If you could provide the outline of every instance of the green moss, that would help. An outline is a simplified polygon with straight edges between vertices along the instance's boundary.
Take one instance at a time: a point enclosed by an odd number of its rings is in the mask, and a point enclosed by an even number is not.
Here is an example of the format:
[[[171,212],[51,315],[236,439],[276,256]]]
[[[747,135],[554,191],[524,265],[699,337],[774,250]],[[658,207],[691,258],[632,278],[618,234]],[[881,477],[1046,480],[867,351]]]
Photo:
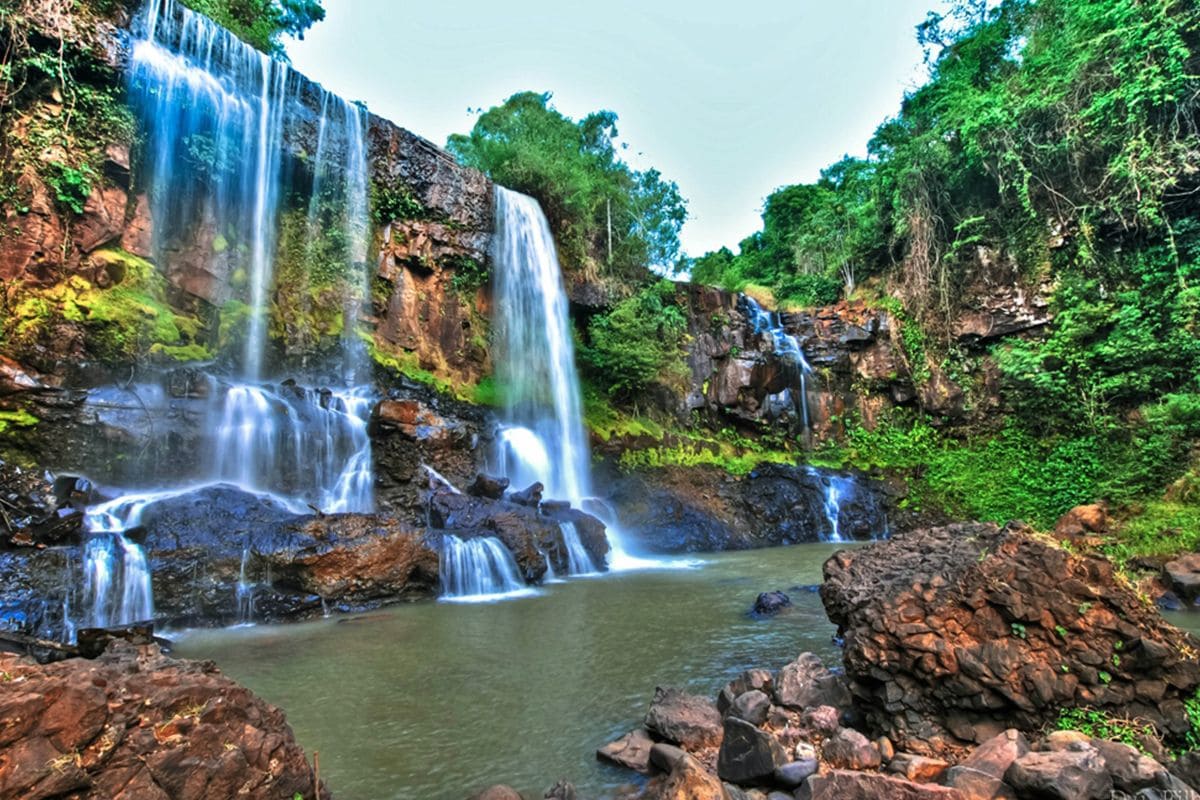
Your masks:
[[[37,425],[40,421],[37,417],[22,408],[15,411],[0,410],[0,434],[7,434],[11,428],[29,428]]]
[[[203,350],[197,341],[203,325],[194,317],[178,313],[166,303],[164,278],[148,261],[118,249],[97,250],[89,256],[92,266],[104,270],[112,284],[104,289],[77,275],[48,288],[24,290],[3,323],[5,341],[15,344],[28,344],[53,334],[54,326],[61,321],[82,324],[89,329],[88,346],[101,360],[122,361],[154,351],[155,346],[183,347]]]
[[[181,362],[200,361],[210,360],[213,356],[207,348],[200,344],[174,345],[167,345],[156,343],[150,347],[150,354],[162,355]]]
[[[714,449],[690,443],[683,443],[678,445],[623,451],[618,464],[624,469],[637,469],[671,467],[692,467],[705,465],[718,467],[734,475],[745,475],[763,462],[793,464],[797,462],[797,454],[772,450],[741,452],[727,445],[719,446]]]

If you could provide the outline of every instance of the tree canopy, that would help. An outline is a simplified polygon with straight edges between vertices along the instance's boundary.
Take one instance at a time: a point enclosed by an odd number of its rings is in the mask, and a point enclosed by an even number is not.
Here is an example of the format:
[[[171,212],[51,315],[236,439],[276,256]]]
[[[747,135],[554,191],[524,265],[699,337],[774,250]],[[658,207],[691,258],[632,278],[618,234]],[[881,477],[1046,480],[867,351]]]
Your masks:
[[[288,34],[303,39],[303,34],[314,24],[324,19],[325,13],[321,0],[184,0],[185,4],[194,10],[204,14],[233,32],[237,36],[261,51],[274,55],[283,55],[282,38]]]
[[[634,276],[649,266],[673,264],[679,253],[679,231],[686,218],[686,205],[675,182],[667,181],[656,169],[634,170],[619,157],[617,115],[610,111],[597,111],[576,122],[553,108],[550,93],[521,92],[481,114],[470,133],[450,136],[446,147],[465,165],[480,169],[499,184],[537,198],[550,221],[564,263],[570,267],[617,276]]]

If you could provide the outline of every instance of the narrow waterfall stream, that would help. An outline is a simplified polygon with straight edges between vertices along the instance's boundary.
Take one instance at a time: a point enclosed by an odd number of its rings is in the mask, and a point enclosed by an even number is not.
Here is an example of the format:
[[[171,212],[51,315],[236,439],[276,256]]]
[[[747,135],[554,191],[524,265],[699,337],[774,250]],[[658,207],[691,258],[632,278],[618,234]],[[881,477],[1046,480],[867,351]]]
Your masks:
[[[752,297],[744,296],[755,334],[768,337],[772,343],[774,355],[784,364],[790,386],[768,397],[767,401],[772,412],[777,415],[787,411],[797,414],[807,435],[811,429],[808,401],[808,384],[812,370],[797,339],[784,329],[779,313],[763,309]]]

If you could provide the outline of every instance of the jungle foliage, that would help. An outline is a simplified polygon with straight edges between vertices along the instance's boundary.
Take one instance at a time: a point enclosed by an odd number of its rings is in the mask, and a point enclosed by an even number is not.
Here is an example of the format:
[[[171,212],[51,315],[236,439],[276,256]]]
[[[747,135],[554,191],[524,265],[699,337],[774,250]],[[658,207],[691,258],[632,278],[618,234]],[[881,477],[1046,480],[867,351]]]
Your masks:
[[[324,19],[325,13],[321,0],[183,0],[184,4],[214,20],[260,51],[277,56],[284,56],[283,37],[288,36],[301,38],[312,25]]]
[[[646,266],[673,264],[679,253],[678,233],[686,217],[686,205],[675,183],[665,179],[657,170],[636,171],[620,158],[616,113],[599,110],[576,122],[553,108],[550,93],[521,92],[481,114],[470,133],[451,135],[446,146],[463,164],[481,170],[499,184],[537,198],[551,225],[562,262],[569,268],[618,277],[633,277],[644,273]]]

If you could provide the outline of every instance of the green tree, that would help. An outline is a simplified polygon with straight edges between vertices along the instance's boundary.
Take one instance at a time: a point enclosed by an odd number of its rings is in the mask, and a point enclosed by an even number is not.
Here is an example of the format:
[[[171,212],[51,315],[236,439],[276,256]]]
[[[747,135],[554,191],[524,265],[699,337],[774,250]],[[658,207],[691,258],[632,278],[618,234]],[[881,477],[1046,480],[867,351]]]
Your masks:
[[[481,170],[498,183],[537,198],[550,221],[563,261],[574,268],[632,277],[649,266],[670,266],[679,252],[678,232],[686,218],[686,205],[675,183],[665,180],[657,170],[635,171],[618,157],[616,114],[610,111],[598,111],[577,122],[558,112],[550,103],[550,93],[521,92],[480,115],[470,134],[453,134],[446,145],[461,163]]]
[[[314,24],[324,19],[325,13],[321,0],[183,0],[185,4],[232,31],[237,36],[261,51],[274,55],[282,55],[284,48],[282,39],[286,34],[302,39],[305,32]]]

